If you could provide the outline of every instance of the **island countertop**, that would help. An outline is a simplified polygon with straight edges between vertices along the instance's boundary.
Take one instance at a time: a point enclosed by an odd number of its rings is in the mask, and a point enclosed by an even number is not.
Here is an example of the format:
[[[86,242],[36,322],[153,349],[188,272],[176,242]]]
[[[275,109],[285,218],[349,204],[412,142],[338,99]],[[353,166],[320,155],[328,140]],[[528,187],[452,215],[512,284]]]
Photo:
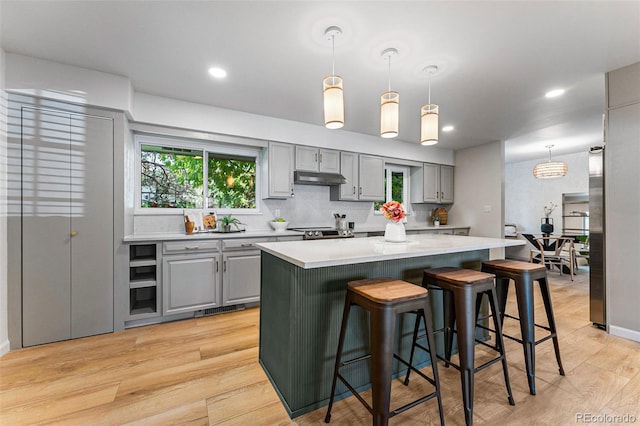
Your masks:
[[[279,242],[275,243],[261,243],[255,245],[262,250],[302,268],[306,269],[408,258],[461,252],[524,245],[524,240],[513,240],[493,238],[435,234],[420,234],[407,236],[407,241],[400,243],[386,242],[383,237],[328,239],[324,240]]]

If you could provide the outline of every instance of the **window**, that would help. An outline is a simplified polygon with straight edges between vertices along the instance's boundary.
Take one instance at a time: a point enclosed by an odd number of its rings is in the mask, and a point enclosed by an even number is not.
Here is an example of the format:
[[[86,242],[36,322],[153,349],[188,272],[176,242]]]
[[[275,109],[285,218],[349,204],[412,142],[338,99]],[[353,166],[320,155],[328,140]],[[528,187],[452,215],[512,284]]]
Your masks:
[[[374,211],[378,212],[384,202],[392,201],[397,201],[403,204],[406,211],[408,208],[408,183],[409,169],[407,166],[403,166],[387,164],[385,167],[385,201],[383,202],[374,202]]]
[[[144,210],[153,209],[188,208],[192,209],[213,208],[223,212],[244,212],[257,211],[257,185],[259,148],[221,146],[176,140],[164,140],[142,137],[138,137],[138,144],[140,155],[139,207]]]

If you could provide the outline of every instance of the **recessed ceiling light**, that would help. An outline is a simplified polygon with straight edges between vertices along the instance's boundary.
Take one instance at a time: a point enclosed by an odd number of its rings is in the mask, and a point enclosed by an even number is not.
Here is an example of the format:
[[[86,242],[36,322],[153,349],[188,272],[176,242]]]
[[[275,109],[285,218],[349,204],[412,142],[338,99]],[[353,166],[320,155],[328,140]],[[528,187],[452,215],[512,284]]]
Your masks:
[[[445,132],[449,132],[454,130],[454,126],[452,125],[449,125],[442,127],[442,131]]]
[[[560,96],[564,94],[566,90],[562,89],[555,89],[550,91],[545,94],[545,97],[550,98],[552,98]]]
[[[218,67],[210,67],[208,71],[210,75],[216,78],[223,78],[227,76],[227,72],[223,69]]]

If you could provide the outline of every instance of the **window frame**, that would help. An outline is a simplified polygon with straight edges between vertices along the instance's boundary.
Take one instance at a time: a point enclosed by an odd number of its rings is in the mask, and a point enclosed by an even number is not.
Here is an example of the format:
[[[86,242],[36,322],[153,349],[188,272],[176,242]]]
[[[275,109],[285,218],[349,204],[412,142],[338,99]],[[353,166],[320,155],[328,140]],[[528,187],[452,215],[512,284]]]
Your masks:
[[[196,150],[202,150],[203,185],[202,200],[201,198],[202,207],[195,207],[190,210],[215,211],[219,214],[233,214],[237,215],[254,214],[261,214],[262,202],[261,192],[262,152],[262,147],[233,145],[220,142],[214,142],[184,139],[175,137],[165,137],[140,134],[134,134],[135,150],[135,201],[134,215],[182,215],[183,208],[143,208],[141,193],[141,150],[142,145],[151,145]],[[208,159],[210,154],[230,155],[250,158],[254,158],[256,166],[255,181],[255,189],[256,207],[252,209],[248,208],[235,209],[231,208],[207,208],[208,196]]]
[[[392,174],[400,172],[403,174],[403,193],[401,203],[403,204],[407,216],[411,215],[409,194],[410,194],[409,188],[410,182],[410,167],[403,165],[389,163],[385,163],[385,177],[386,181],[385,190],[385,202],[393,201],[392,196]],[[378,209],[374,209],[374,214],[381,215],[383,214]]]

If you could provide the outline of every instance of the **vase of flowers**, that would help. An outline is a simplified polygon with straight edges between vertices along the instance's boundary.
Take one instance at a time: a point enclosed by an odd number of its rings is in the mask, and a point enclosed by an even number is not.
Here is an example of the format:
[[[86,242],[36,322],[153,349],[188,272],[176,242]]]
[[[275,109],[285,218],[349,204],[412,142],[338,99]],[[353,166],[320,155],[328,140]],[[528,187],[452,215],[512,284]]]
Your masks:
[[[394,201],[390,201],[381,206],[380,210],[389,221],[386,226],[384,237],[386,241],[393,242],[402,242],[406,241],[406,234],[404,224],[401,222],[405,219],[406,215],[404,208],[401,203]]]

